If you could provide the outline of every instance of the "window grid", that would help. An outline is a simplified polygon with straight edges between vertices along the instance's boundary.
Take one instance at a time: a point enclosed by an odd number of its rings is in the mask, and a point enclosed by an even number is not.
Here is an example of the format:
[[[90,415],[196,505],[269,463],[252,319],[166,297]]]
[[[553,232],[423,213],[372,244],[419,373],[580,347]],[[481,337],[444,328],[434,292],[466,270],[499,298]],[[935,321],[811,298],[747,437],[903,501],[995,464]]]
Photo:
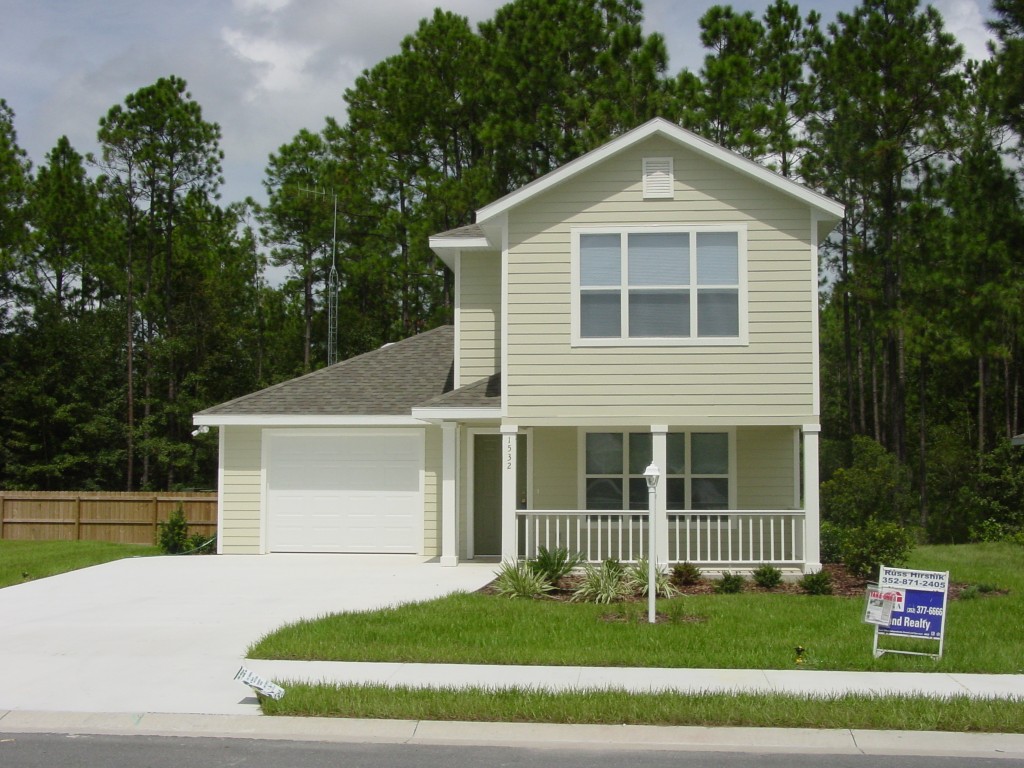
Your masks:
[[[665,228],[656,230],[642,229],[620,229],[613,232],[577,232],[579,288],[578,293],[579,335],[581,339],[601,341],[656,339],[685,341],[702,340],[739,340],[741,335],[743,294],[741,283],[744,244],[738,230],[729,228],[711,230]],[[656,283],[633,277],[630,271],[630,237],[648,235],[686,236],[686,282]],[[675,297],[686,312],[682,332],[635,334],[631,328],[631,307],[639,303],[639,296],[669,298]],[[607,246],[611,234],[618,237],[618,283],[612,283],[608,274],[603,280],[587,280],[586,255],[587,238],[600,239]],[[723,271],[734,271],[734,282],[704,281],[700,275],[709,271],[722,273],[721,265],[713,265],[711,270],[701,264],[701,240],[711,240],[722,235],[734,237],[735,262]],[[617,326],[611,314],[606,314],[598,321],[587,311],[598,307],[603,302],[606,313],[612,313],[613,304],[618,304]],[[710,329],[711,317],[715,313],[716,305],[727,326],[724,332],[714,332]],[[708,251],[714,250],[714,245],[706,245]],[[702,306],[707,308],[705,315],[701,315]]]

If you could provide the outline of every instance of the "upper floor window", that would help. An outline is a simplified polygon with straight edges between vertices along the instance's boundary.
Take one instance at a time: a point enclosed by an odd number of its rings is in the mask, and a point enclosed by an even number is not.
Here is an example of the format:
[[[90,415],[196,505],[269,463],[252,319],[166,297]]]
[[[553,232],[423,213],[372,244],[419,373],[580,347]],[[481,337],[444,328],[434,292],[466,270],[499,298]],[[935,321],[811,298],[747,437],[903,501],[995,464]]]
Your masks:
[[[745,292],[745,231],[739,227],[723,228],[692,227],[688,228],[641,228],[573,231],[574,298],[573,343],[594,345],[615,343],[660,344],[700,343],[707,344],[745,343],[746,329]]]

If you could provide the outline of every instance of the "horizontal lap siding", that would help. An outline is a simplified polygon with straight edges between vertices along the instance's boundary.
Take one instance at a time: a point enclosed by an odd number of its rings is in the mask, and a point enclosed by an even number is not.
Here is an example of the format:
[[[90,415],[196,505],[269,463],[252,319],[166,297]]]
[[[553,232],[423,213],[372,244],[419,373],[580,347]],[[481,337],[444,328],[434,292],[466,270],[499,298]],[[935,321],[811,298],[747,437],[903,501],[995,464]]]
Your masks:
[[[460,356],[459,361],[460,386],[465,386],[494,374],[499,368],[498,333],[500,313],[500,255],[496,253],[463,253],[460,258],[459,337]]]
[[[577,430],[573,428],[546,428],[533,430],[533,495],[531,509],[577,509],[577,478],[578,474],[577,453]]]
[[[792,509],[795,505],[794,487],[796,474],[793,429],[784,427],[749,427],[737,429],[737,503],[739,509]]]
[[[428,426],[425,430],[425,465],[423,527],[423,555],[433,557],[440,554],[439,510],[441,505],[441,488],[443,473],[443,450],[441,428]]]
[[[222,481],[220,490],[222,515],[221,530],[221,551],[225,554],[254,554],[260,552],[261,453],[262,436],[260,427],[237,427],[220,427],[225,430]]]
[[[506,376],[509,418],[594,417],[614,407],[616,415],[655,416],[683,421],[694,416],[740,419],[754,415],[800,419],[813,416],[813,265],[810,249],[811,216],[808,207],[743,176],[659,139],[653,139],[588,171],[511,212],[509,224],[508,295],[508,369]],[[571,348],[571,282],[570,229],[576,225],[629,226],[648,223],[691,225],[738,222],[747,226],[748,322],[748,346],[612,347]],[[642,201],[640,170],[643,156],[674,156],[676,200]]]

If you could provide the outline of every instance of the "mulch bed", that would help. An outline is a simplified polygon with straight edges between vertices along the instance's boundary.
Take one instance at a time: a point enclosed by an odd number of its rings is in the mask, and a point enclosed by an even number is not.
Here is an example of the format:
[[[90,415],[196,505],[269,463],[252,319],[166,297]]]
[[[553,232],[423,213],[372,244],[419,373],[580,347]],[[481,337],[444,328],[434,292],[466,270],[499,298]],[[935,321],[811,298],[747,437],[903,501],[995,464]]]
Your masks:
[[[829,573],[834,596],[857,598],[864,598],[868,580],[851,573],[843,564],[824,564],[821,568]],[[756,585],[751,578],[747,578],[741,591],[749,593],[766,593],[804,595],[804,592],[795,581],[785,581],[769,591]],[[545,595],[546,598],[562,601],[569,601],[582,578],[579,574],[573,574],[559,581],[555,589]],[[681,595],[716,595],[715,587],[717,579],[703,579],[696,584],[686,585],[672,584]],[[949,600],[956,600],[969,585],[965,583],[951,582],[949,586]],[[479,590],[480,593],[493,595],[497,594],[492,582]],[[979,596],[992,596],[1006,594],[1006,590],[992,590]],[[639,602],[646,602],[646,597],[638,596],[626,601]],[[618,613],[611,620],[624,620]]]

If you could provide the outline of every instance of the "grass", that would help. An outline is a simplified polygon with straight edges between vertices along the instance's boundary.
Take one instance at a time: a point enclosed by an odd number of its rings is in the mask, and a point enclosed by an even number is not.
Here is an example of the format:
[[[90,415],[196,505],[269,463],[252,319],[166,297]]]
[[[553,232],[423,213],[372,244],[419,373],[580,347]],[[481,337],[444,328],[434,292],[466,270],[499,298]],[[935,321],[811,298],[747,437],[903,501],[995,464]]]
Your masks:
[[[286,695],[280,700],[262,699],[263,713],[272,715],[498,722],[530,722],[757,727],[826,728],[1024,733],[1024,697],[1010,700],[972,699],[962,696],[939,700],[916,696],[847,695],[812,698],[793,695],[637,693],[595,690],[555,693],[526,689],[490,690],[479,688],[422,689],[373,685],[313,685],[285,683]]]
[[[785,669],[794,667],[796,645],[806,648],[804,668],[864,671],[924,671],[998,673],[1024,673],[1024,663],[1017,641],[1019,616],[1024,615],[1024,549],[1008,544],[983,544],[957,547],[922,547],[914,552],[912,567],[950,571],[955,581],[990,585],[1010,592],[949,603],[943,660],[889,654],[875,660],[871,653],[873,627],[862,623],[863,601],[851,598],[753,593],[683,597],[658,601],[658,609],[672,620],[651,626],[642,621],[646,605],[631,603],[610,606],[537,600],[512,600],[477,594],[458,594],[432,601],[372,612],[338,614],[287,626],[252,644],[247,655],[254,658],[496,664]],[[910,647],[934,652],[938,644],[909,641]],[[882,645],[895,648],[899,639],[889,637]]]
[[[156,546],[123,544],[94,541],[30,541],[0,540],[0,588],[17,584],[128,557],[147,556],[161,554]]]

